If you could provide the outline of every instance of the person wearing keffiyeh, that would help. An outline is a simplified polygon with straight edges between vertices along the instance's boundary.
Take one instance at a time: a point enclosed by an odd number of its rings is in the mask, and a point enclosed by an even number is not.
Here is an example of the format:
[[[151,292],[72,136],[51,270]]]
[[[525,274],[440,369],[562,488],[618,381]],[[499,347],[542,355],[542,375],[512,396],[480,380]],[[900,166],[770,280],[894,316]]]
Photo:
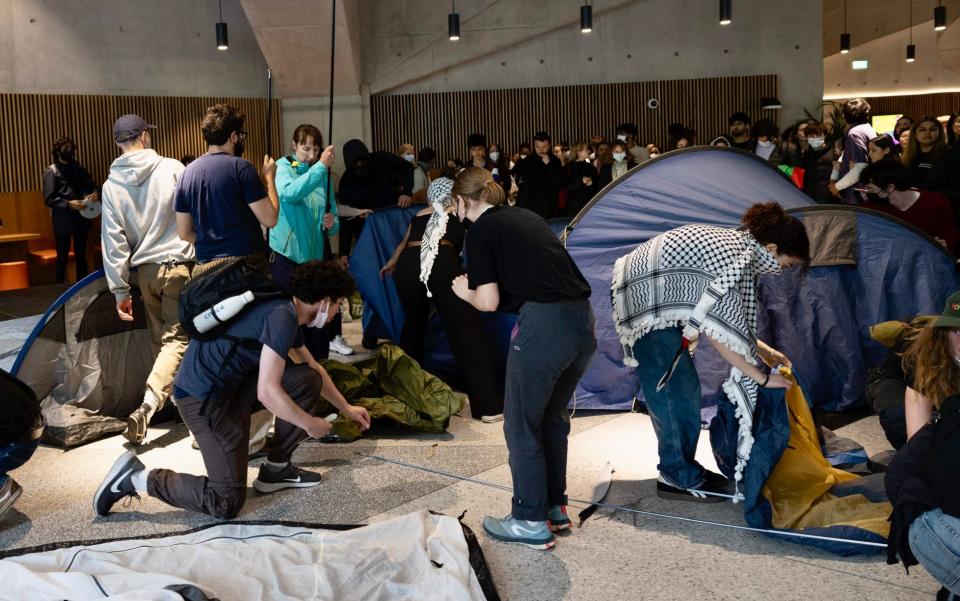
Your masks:
[[[503,405],[502,391],[498,386],[491,355],[482,330],[479,313],[472,307],[454,295],[451,286],[452,280],[464,272],[460,257],[465,237],[465,227],[456,219],[450,219],[451,193],[454,181],[446,177],[439,177],[430,184],[427,191],[429,207],[419,212],[412,221],[403,240],[381,271],[381,276],[391,273],[405,313],[400,345],[407,354],[423,365],[431,299],[436,307],[451,347],[470,402],[471,413],[475,419],[490,419],[501,414]]]
[[[755,282],[760,275],[780,273],[783,268],[809,264],[809,241],[803,224],[774,202],[752,206],[743,217],[745,231],[705,225],[688,225],[659,234],[616,262],[613,272],[612,291],[613,315],[627,365],[636,367],[647,407],[658,438],[659,463],[658,497],[703,502],[724,500],[709,493],[723,493],[728,485],[724,477],[704,469],[694,458],[700,429],[700,384],[691,356],[702,333],[732,367],[723,389],[736,408],[739,425],[735,479],[740,480],[752,446],[752,417],[759,387],[786,388],[791,384],[777,372],[767,373],[762,370],[763,361],[790,366],[788,358],[756,338],[757,303]]]

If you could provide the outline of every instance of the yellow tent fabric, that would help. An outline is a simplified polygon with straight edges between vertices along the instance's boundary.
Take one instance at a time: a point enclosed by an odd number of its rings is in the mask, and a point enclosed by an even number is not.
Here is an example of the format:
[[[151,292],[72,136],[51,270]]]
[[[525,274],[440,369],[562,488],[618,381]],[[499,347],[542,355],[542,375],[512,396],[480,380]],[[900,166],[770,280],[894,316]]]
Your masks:
[[[775,528],[798,529],[844,525],[860,528],[886,538],[889,533],[888,519],[892,506],[887,502],[875,503],[860,494],[838,497],[829,492],[835,484],[857,479],[856,475],[832,467],[822,454],[811,412],[799,386],[794,385],[786,394],[791,430],[788,446],[767,480],[761,492],[772,506],[772,524]]]

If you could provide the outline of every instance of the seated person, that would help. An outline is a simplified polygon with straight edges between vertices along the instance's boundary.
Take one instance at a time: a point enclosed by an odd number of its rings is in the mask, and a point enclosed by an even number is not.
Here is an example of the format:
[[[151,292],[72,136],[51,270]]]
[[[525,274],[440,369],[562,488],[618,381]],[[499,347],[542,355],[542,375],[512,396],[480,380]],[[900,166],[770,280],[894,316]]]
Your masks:
[[[0,519],[19,497],[24,489],[7,473],[27,463],[38,446],[43,432],[43,421],[38,400],[30,388],[5,371],[0,370]]]
[[[949,199],[941,193],[911,187],[907,169],[897,160],[882,160],[866,167],[860,175],[860,181],[868,198],[862,206],[889,214],[909,223],[936,239],[940,244],[955,254],[960,250],[960,238]]]
[[[337,389],[329,376],[304,347],[301,326],[322,327],[339,309],[341,300],[353,293],[354,283],[348,274],[334,264],[312,261],[296,267],[287,286],[293,299],[270,299],[259,302],[230,322],[222,337],[207,341],[191,340],[174,384],[174,394],[182,419],[197,439],[208,476],[187,475],[164,469],[148,470],[131,451],[119,457],[94,496],[95,513],[104,517],[118,500],[143,492],[178,507],[229,520],[236,516],[245,501],[250,415],[262,405],[276,416],[275,434],[267,446],[267,455],[253,484],[260,493],[274,492],[290,487],[312,487],[322,482],[320,474],[300,469],[290,461],[295,448],[305,437],[321,438],[330,432],[331,425],[324,418],[334,407],[366,431],[371,421],[366,409],[350,406]]]
[[[888,563],[896,563],[899,558],[907,567],[919,563],[944,586],[937,599],[960,599],[960,470],[956,458],[960,452],[960,292],[955,292],[948,300],[943,314],[921,330],[908,346],[904,355],[904,369],[914,374],[913,387],[908,389],[906,401],[907,442],[891,463],[885,479],[887,493],[893,509],[888,547]],[[932,419],[934,408],[939,411],[938,419]]]

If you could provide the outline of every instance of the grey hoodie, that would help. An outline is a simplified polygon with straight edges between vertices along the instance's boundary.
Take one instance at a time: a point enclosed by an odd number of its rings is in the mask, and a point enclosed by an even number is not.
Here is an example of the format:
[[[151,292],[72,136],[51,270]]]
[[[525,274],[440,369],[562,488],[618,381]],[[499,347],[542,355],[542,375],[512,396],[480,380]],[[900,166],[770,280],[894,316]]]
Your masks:
[[[113,163],[107,181],[102,188],[102,220],[101,235],[104,269],[110,288],[118,302],[129,297],[129,273],[131,267],[151,263],[161,263],[168,260],[186,261],[195,259],[193,246],[179,239],[176,229],[174,202],[176,185],[185,167],[177,160],[162,157],[150,148],[120,155]]]

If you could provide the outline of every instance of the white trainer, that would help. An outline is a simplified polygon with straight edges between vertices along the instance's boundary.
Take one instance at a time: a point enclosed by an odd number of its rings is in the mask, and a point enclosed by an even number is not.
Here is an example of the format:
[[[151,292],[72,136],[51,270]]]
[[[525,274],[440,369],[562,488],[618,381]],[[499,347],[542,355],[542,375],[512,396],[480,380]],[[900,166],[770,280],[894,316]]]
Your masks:
[[[351,346],[347,345],[342,336],[343,335],[339,335],[330,341],[329,346],[329,350],[332,352],[343,355],[352,355],[356,352]]]

